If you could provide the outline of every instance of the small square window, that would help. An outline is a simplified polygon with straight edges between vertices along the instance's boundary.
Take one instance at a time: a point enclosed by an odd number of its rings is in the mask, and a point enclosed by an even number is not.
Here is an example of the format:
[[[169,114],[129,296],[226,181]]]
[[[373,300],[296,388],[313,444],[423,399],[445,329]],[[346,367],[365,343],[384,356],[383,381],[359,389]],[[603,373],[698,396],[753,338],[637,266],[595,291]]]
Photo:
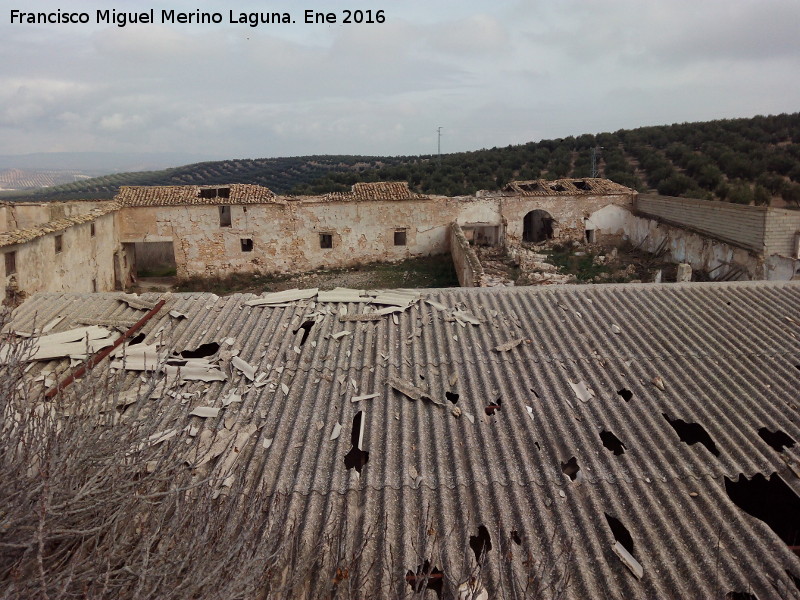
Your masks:
[[[61,253],[63,249],[63,235],[56,235],[55,238],[55,253]]]
[[[394,246],[406,246],[406,230],[404,229],[402,230],[395,230],[394,235]]]
[[[242,252],[252,252],[253,250],[253,240],[248,238],[244,239],[240,239],[241,249]]]
[[[96,234],[95,223],[91,223],[90,226],[90,237],[95,237]]]
[[[16,267],[16,252],[5,252],[5,275],[8,276],[17,272]]]
[[[328,233],[320,233],[320,248],[329,249],[333,247],[333,238],[332,234]]]
[[[220,227],[231,227],[232,223],[231,216],[231,207],[228,205],[219,206],[219,215]]]

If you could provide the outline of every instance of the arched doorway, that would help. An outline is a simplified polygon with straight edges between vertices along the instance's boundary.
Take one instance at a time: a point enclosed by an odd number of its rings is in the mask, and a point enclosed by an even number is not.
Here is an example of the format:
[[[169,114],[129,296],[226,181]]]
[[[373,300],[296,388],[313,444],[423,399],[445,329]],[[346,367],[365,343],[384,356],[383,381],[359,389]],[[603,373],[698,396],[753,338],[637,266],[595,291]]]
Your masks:
[[[553,228],[554,220],[550,214],[543,210],[538,209],[529,212],[525,215],[523,225],[523,242],[537,243],[553,238]]]

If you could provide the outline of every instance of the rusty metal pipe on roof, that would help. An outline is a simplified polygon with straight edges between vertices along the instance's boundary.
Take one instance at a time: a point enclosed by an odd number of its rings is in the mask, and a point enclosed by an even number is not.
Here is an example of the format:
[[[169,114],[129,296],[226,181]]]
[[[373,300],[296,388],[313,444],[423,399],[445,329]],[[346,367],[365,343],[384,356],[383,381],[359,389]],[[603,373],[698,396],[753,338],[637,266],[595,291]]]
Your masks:
[[[82,365],[68,376],[47,391],[45,395],[45,399],[52,399],[57,393],[70,385],[78,378],[84,375],[87,371],[95,366],[108,356],[126,340],[147,323],[166,304],[166,298],[162,298],[152,309],[118,338],[112,345],[105,348],[91,357]]]

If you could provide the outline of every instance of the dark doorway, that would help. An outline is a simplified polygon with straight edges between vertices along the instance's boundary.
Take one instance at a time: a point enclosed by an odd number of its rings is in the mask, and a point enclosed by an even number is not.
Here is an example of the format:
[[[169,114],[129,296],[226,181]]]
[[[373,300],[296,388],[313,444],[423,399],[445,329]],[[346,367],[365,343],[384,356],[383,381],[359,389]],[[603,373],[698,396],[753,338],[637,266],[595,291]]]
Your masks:
[[[523,241],[531,243],[537,243],[552,239],[554,220],[550,214],[546,211],[537,209],[526,214],[524,218]]]

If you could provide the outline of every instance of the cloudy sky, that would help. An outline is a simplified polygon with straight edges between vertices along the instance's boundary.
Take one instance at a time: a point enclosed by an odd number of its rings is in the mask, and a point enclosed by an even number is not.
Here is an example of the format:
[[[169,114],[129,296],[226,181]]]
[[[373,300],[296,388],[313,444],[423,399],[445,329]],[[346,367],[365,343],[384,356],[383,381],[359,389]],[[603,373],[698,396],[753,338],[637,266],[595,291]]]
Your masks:
[[[656,124],[800,111],[799,0],[379,0],[253,1],[119,0],[28,0],[26,10],[20,0],[0,0],[0,155],[56,151],[147,152],[159,151],[202,154],[211,158],[267,157],[318,154],[434,154],[440,126],[443,153]],[[94,22],[98,8],[123,11],[155,9],[155,25],[35,25],[10,23],[11,10],[86,11]],[[384,10],[384,24],[303,24],[305,8],[335,12],[340,22],[346,9]],[[161,9],[193,12],[197,9],[223,14],[221,25],[160,24]],[[297,23],[250,26],[228,23],[230,8],[234,13],[288,11]]]

